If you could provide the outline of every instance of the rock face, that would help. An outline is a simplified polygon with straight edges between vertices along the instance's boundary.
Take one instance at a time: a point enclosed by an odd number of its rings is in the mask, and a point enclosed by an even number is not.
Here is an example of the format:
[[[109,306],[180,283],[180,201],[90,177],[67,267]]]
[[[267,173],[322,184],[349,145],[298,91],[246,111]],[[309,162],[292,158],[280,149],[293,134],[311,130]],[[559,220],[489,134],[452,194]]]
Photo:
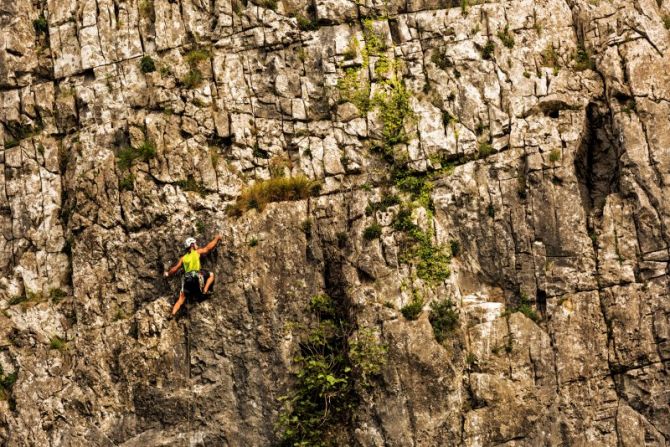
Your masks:
[[[0,1],[0,252],[0,446],[259,446],[280,444],[281,395],[290,395],[298,384],[300,328],[310,324],[309,299],[323,293],[347,308],[353,338],[369,332],[386,354],[368,383],[355,382],[355,404],[325,432],[335,445],[382,446],[506,445],[665,446],[670,442],[670,301],[668,279],[670,232],[670,6],[669,0],[348,1],[292,1],[98,0]],[[167,319],[180,284],[161,275],[182,254],[181,241],[193,234],[202,244],[220,232],[224,241],[204,262],[218,276],[214,296],[204,302],[190,302],[177,319]],[[235,218],[225,211],[251,182],[301,174],[320,183],[320,192],[307,200],[275,203]],[[441,343],[435,337],[435,303],[453,301],[459,318]],[[403,315],[408,303],[424,308],[413,321]]]

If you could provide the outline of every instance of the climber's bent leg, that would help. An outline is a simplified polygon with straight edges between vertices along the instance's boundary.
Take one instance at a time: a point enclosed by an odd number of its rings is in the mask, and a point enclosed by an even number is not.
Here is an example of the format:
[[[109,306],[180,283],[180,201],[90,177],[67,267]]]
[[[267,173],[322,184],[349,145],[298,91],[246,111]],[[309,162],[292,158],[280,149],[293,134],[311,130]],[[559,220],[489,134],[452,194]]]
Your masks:
[[[205,285],[203,288],[203,294],[207,294],[214,280],[214,273],[210,272],[209,271],[208,277],[206,281]]]
[[[184,302],[185,300],[185,295],[184,291],[180,291],[179,299],[178,299],[173,308],[172,313],[173,317],[176,314]]]

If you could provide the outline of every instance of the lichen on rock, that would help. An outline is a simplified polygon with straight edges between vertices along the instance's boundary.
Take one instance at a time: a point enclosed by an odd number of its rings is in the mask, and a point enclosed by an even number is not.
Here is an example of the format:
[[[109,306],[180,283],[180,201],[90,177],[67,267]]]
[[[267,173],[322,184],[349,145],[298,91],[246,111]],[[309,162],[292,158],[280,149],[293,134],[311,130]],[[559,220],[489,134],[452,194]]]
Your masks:
[[[315,444],[375,446],[510,445],[666,445],[670,439],[667,367],[670,356],[668,281],[670,206],[665,198],[669,182],[669,2],[543,0],[367,2],[343,0],[304,2],[234,0],[230,2],[69,0],[3,3],[0,14],[0,229],[0,445],[86,446]],[[161,275],[182,254],[181,241],[191,235],[203,243],[220,233],[223,243],[202,262],[218,276],[213,297],[188,304],[176,319],[167,318],[180,284]],[[323,359],[335,359],[320,379],[340,385],[300,402],[316,411],[293,412],[281,396],[299,397],[313,337],[318,334]],[[338,305],[337,319],[310,311],[311,299],[325,295]],[[298,418],[319,413],[318,431],[303,439]],[[338,417],[329,417],[326,402],[338,402]]]

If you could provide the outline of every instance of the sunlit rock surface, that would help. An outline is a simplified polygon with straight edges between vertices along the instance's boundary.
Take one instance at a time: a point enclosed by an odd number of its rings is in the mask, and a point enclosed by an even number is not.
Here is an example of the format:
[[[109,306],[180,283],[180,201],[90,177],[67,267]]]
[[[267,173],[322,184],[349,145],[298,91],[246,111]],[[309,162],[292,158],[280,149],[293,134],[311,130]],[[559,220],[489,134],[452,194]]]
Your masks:
[[[16,373],[16,382],[0,393],[0,446],[264,446],[278,443],[279,398],[292,390],[298,341],[291,328],[307,321],[309,298],[323,292],[348,305],[353,323],[372,328],[389,352],[373,387],[364,389],[348,423],[339,428],[335,445],[370,446],[616,446],[667,445],[670,440],[670,302],[668,280],[670,229],[670,2],[666,0],[529,0],[489,2],[430,0],[391,2],[335,0],[266,2],[169,0],[0,0],[0,310],[0,378]],[[431,175],[433,211],[417,208],[412,219],[452,252],[449,279],[429,285],[403,257],[403,237],[394,222],[402,204],[365,212],[368,206],[397,191],[379,146],[389,127],[374,97],[394,80],[405,86],[411,112],[401,124],[405,137],[392,147],[394,158],[410,170]],[[162,272],[182,254],[181,241],[193,234],[202,245],[219,232],[223,243],[203,263],[218,276],[213,298],[188,305],[177,319],[167,319],[180,283],[162,279]],[[225,210],[252,181],[300,174],[321,182],[320,194],[302,201],[277,203],[232,218]],[[458,326],[443,343],[437,343],[429,320],[430,304],[450,297],[459,310]],[[123,152],[149,144],[156,153],[122,166]],[[412,322],[400,313],[420,292],[425,310]],[[364,97],[344,92],[344,79],[353,73]],[[381,236],[368,241],[362,234],[373,221],[382,225]]]

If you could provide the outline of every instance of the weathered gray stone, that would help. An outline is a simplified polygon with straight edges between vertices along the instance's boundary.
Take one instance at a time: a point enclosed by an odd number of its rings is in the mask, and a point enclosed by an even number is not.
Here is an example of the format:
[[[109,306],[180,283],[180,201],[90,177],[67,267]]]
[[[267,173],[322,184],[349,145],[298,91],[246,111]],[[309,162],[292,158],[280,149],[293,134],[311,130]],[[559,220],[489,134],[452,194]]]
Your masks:
[[[309,324],[309,298],[326,292],[345,305],[353,333],[367,327],[389,352],[372,387],[353,382],[358,401],[349,419],[329,429],[334,444],[371,446],[504,445],[666,445],[670,439],[667,366],[670,355],[670,309],[668,302],[670,143],[667,1],[505,0],[479,4],[425,0],[394,2],[336,0],[264,2],[52,0],[45,2],[5,2],[0,8],[0,345],[1,377],[17,372],[17,384],[0,392],[0,445],[268,445],[278,442],[279,397],[294,388],[299,344],[296,328]],[[164,282],[160,274],[181,255],[181,240],[193,234],[202,243],[221,232],[224,242],[202,263],[218,275],[213,297],[189,304],[182,317],[167,319],[179,281]],[[321,184],[319,196],[296,202],[273,204],[233,219],[225,210],[249,184],[273,177],[305,175]],[[407,208],[412,222],[452,256],[449,278],[434,284],[418,277],[411,243],[396,217]],[[430,325],[431,303],[451,299],[460,318],[440,344]],[[408,172],[429,178],[434,188],[419,198],[401,190],[395,177]],[[369,108],[339,91],[346,70],[357,71],[360,87],[371,92]],[[400,102],[382,111],[392,78],[403,83],[411,115],[398,117]],[[421,296],[423,311],[411,322],[398,310]],[[144,73],[139,60],[147,54],[155,62],[155,71]],[[389,130],[395,124],[406,133],[395,144]],[[380,224],[379,238],[365,230]]]

